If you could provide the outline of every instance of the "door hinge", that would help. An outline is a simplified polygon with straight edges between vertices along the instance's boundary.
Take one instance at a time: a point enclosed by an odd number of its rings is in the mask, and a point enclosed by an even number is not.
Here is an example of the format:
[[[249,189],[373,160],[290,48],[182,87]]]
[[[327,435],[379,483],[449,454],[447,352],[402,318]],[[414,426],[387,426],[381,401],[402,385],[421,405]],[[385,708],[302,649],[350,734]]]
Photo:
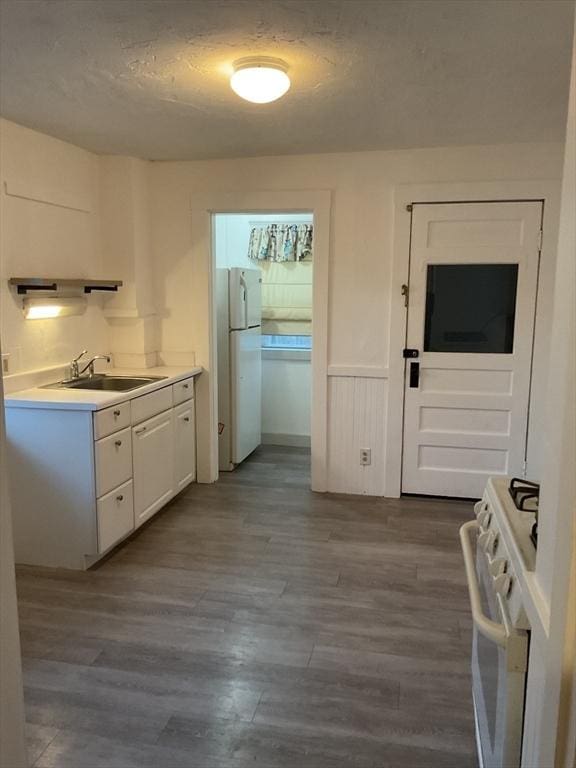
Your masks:
[[[408,308],[409,298],[409,286],[406,284],[402,284],[401,289],[401,295],[404,296],[404,307]]]
[[[543,240],[543,231],[544,230],[540,229],[538,235],[538,251],[540,254],[542,250]]]
[[[523,467],[522,474],[523,478],[526,478],[527,472],[527,462],[525,458],[523,462]]]

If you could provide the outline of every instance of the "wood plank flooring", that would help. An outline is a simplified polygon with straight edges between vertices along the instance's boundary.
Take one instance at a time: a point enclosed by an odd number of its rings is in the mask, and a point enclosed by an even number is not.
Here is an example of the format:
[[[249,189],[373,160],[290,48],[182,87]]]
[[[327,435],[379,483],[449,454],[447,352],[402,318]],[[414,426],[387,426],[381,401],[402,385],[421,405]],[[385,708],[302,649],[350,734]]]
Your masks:
[[[304,449],[262,447],[237,470],[211,486],[193,485],[100,566],[86,573],[25,567],[17,568],[30,759],[37,768],[287,768],[464,768],[476,765],[469,668],[470,640],[469,610],[457,534],[459,525],[471,516],[471,504],[420,499],[378,500],[372,498],[311,494],[309,487],[309,455]]]

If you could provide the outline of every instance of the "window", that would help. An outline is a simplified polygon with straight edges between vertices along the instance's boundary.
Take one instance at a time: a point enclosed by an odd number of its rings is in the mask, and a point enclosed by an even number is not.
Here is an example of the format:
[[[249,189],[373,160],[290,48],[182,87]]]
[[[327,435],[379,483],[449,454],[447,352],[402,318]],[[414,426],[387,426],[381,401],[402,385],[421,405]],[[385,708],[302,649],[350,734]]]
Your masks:
[[[310,350],[312,341],[311,336],[299,335],[276,335],[262,334],[262,349],[288,349],[292,350],[296,349],[303,350]]]
[[[438,352],[511,354],[513,350],[515,311],[518,270],[518,264],[461,264],[457,265],[428,265],[427,277],[424,351]]]

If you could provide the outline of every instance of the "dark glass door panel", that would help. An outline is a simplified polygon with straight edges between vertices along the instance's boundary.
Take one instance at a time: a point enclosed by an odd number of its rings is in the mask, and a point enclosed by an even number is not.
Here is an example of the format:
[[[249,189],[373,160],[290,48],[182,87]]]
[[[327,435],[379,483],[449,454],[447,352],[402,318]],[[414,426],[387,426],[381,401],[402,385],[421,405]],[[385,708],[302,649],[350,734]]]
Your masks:
[[[425,320],[424,351],[433,352],[481,353],[511,354],[513,350],[515,312],[518,272],[518,264],[460,264],[456,265],[428,265]]]

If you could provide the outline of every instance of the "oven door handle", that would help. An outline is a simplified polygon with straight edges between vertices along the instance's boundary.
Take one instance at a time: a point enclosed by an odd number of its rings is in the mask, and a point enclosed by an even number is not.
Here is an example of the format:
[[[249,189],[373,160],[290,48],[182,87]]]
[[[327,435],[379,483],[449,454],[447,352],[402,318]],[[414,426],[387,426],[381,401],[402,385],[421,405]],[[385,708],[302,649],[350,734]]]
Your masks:
[[[473,530],[479,530],[479,524],[474,520],[462,525],[459,532],[464,561],[473,620],[478,630],[488,639],[502,647],[507,647],[508,635],[505,625],[495,622],[483,613],[480,592],[476,574],[474,554],[469,534]]]

